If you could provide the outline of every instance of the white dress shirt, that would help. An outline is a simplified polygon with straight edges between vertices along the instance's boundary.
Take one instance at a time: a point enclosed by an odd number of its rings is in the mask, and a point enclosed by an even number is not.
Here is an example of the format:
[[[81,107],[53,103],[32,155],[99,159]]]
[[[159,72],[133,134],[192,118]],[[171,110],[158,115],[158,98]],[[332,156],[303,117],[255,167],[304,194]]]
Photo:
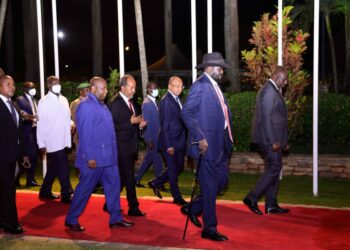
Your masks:
[[[37,141],[39,148],[46,148],[47,153],[55,152],[63,149],[67,147],[71,147],[71,116],[68,101],[64,96],[60,95],[58,96],[49,91],[39,102],[38,107],[37,137]]]

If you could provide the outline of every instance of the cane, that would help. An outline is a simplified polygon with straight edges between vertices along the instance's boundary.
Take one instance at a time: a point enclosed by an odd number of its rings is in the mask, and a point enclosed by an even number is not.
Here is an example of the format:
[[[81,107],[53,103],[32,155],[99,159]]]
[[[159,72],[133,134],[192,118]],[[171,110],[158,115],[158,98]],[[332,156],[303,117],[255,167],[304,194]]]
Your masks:
[[[188,224],[188,223],[192,208],[192,205],[193,197],[198,185],[198,175],[200,167],[201,160],[202,158],[202,154],[200,154],[198,160],[197,166],[197,170],[196,170],[192,184],[192,190],[191,197],[189,205],[189,210],[187,215],[186,222],[182,239],[184,240],[186,235]]]

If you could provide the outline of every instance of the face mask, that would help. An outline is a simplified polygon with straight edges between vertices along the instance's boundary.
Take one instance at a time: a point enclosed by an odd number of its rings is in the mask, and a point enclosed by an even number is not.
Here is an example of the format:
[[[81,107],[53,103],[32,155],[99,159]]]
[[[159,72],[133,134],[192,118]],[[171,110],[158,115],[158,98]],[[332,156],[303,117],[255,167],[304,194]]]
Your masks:
[[[37,89],[33,88],[29,90],[28,93],[30,96],[35,96],[36,94],[36,90]]]
[[[52,92],[56,94],[60,94],[61,90],[61,85],[59,84],[55,84],[57,85],[52,86]]]
[[[156,98],[158,96],[159,92],[159,90],[157,89],[153,89],[151,95],[152,97]]]

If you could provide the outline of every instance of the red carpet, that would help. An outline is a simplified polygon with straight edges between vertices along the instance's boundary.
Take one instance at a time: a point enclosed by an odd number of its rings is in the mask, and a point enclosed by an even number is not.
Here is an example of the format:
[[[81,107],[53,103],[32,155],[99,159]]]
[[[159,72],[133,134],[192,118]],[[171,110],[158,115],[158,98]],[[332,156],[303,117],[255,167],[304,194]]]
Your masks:
[[[147,217],[137,218],[125,216],[125,218],[135,222],[136,226],[129,228],[109,229],[108,224],[108,215],[102,211],[104,196],[95,196],[91,198],[85,211],[79,221],[86,229],[84,233],[71,232],[63,226],[66,213],[68,209],[68,205],[50,201],[46,202],[39,201],[37,193],[27,193],[17,192],[17,205],[21,222],[25,225],[27,235],[109,242],[166,247],[217,249],[344,249],[350,249],[350,210],[319,208],[309,208],[297,206],[289,206],[291,213],[284,215],[270,215],[258,216],[251,213],[244,205],[225,202],[218,202],[217,211],[219,224],[218,230],[230,238],[225,242],[214,242],[200,238],[200,230],[189,224],[186,240],[182,240],[182,235],[186,217],[179,212],[179,207],[168,201],[164,201],[148,199],[139,199],[141,209],[147,213]],[[122,208],[127,211],[126,199],[122,197]]]

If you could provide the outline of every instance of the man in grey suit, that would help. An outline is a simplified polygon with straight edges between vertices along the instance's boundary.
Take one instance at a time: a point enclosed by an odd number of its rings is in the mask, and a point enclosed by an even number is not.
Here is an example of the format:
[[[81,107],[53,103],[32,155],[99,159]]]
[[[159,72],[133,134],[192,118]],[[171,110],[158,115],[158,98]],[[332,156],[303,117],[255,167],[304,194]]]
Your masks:
[[[245,197],[243,201],[254,214],[263,215],[258,206],[258,201],[261,196],[265,194],[265,214],[287,213],[290,209],[281,208],[278,204],[277,199],[277,195],[279,183],[279,177],[282,167],[282,151],[289,148],[287,140],[288,134],[288,130],[287,108],[282,93],[282,89],[287,83],[288,74],[285,68],[281,66],[277,66],[271,77],[260,90],[257,96],[256,103],[256,107],[252,131],[252,142],[258,145],[263,155],[266,165],[264,174],[261,176],[253,190]]]

